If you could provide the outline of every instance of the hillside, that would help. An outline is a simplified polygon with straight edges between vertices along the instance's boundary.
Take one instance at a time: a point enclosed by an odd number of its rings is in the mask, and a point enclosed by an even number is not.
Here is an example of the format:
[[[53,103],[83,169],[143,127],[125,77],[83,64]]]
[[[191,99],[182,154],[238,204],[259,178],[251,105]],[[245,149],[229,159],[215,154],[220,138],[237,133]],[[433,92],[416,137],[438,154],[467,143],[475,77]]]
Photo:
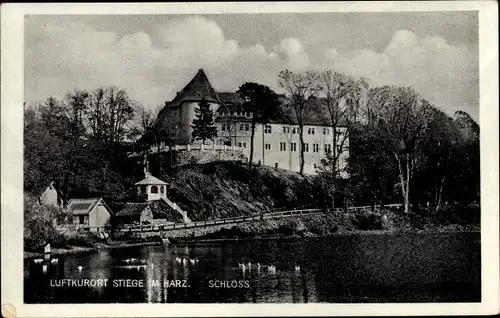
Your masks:
[[[191,220],[201,220],[267,212],[274,209],[293,208],[305,205],[319,207],[319,198],[312,195],[317,192],[310,177],[303,177],[297,173],[263,166],[259,166],[249,170],[245,163],[227,161],[225,162],[213,162],[208,164],[179,167],[176,171],[169,174],[164,173],[160,175],[160,179],[170,182],[168,197],[179,205],[182,209],[187,210]]]

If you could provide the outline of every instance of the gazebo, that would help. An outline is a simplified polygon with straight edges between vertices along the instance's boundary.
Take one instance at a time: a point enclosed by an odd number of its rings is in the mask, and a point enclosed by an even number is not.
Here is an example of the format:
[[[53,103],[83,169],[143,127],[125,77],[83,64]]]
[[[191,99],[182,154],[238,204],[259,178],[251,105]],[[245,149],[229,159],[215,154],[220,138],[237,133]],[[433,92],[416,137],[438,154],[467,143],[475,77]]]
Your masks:
[[[146,172],[146,177],[142,180],[136,183],[137,191],[138,195],[147,195],[147,200],[150,201],[159,200],[163,198],[166,199],[167,197],[167,185],[169,184],[153,176],[148,172]]]

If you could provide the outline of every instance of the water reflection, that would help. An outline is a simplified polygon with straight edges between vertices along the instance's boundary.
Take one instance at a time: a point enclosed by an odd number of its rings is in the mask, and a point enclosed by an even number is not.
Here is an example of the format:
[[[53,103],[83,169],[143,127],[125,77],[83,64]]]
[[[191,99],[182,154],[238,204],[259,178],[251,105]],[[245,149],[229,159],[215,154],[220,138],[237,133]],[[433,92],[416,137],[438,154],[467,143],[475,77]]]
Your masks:
[[[345,302],[407,302],[430,301],[480,301],[480,248],[479,235],[472,234],[448,235],[362,236],[337,237],[326,239],[308,239],[292,241],[253,241],[216,244],[154,246],[104,250],[98,252],[60,256],[57,262],[47,260],[37,263],[30,259],[25,262],[25,303],[109,303],[113,302],[134,303],[234,303],[243,302],[266,303]],[[54,287],[54,282],[65,278],[72,279],[108,279],[107,286]],[[126,282],[142,282],[142,287],[126,285],[117,286]],[[276,270],[269,270],[269,266],[275,266]]]

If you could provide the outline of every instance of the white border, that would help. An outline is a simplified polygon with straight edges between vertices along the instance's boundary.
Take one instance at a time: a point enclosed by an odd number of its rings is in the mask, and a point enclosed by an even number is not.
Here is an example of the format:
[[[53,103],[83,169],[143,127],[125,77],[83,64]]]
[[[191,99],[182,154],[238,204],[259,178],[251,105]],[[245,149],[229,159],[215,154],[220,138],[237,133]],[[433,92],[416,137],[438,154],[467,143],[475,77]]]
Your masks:
[[[331,316],[390,315],[432,315],[491,314],[499,312],[499,281],[498,144],[498,13],[497,3],[493,1],[451,1],[431,2],[327,2],[233,3],[111,4],[3,4],[1,8],[1,77],[2,81],[1,112],[1,186],[2,200],[1,245],[2,249],[1,298],[2,308],[6,304],[14,305],[16,317],[22,317],[135,316],[242,316],[246,315],[261,316],[327,315]],[[292,12],[323,12],[416,11],[456,11],[460,10],[479,10],[480,74],[481,179],[481,226],[482,302],[475,304],[456,303],[450,304],[245,304],[202,305],[188,304],[165,304],[31,305],[23,304],[23,250],[22,246],[23,224],[22,216],[23,196],[22,149],[23,111],[23,64],[24,14],[182,14]]]

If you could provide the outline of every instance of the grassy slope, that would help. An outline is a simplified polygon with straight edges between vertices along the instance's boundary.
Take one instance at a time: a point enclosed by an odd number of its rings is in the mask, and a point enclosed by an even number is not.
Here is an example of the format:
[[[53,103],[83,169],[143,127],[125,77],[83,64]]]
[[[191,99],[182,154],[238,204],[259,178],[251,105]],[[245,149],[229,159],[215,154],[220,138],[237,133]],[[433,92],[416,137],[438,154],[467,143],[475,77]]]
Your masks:
[[[247,165],[237,162],[216,162],[208,164],[185,167],[181,167],[173,174],[164,174],[159,177],[165,180],[170,180],[171,188],[167,195],[182,208],[188,211],[188,214],[192,220],[203,220],[213,218],[229,217],[263,212],[267,212],[273,209],[302,206],[306,203],[310,206],[318,206],[317,199],[312,195],[315,190],[310,178],[301,176],[297,173],[261,166],[249,170]]]

